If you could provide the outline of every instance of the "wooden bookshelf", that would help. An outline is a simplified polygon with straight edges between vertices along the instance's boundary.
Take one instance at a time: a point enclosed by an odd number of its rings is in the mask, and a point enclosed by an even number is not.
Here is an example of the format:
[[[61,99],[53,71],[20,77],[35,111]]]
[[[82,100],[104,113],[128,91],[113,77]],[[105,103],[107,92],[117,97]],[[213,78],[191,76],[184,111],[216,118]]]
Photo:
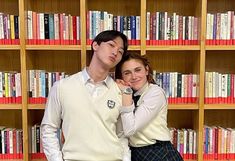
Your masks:
[[[203,161],[203,129],[204,125],[219,126],[235,128],[234,116],[235,116],[235,104],[204,104],[205,71],[215,71],[225,73],[235,73],[235,45],[206,45],[206,21],[207,13],[224,12],[235,9],[235,0],[164,0],[129,0],[95,0],[97,1],[89,0],[27,0],[0,0],[0,12],[10,14],[19,15],[20,33],[20,45],[0,45],[0,71],[16,71],[21,72],[22,96],[22,104],[0,104],[0,121],[2,126],[6,126],[23,129],[23,136],[24,140],[23,145],[23,152],[24,161],[30,161],[30,135],[28,131],[34,124],[40,123],[45,109],[45,104],[32,104],[28,103],[28,83],[27,70],[40,69],[48,71],[53,71],[64,72],[71,74],[78,72],[86,66],[90,60],[91,46],[86,44],[87,39],[86,34],[86,15],[87,11],[92,10],[107,11],[115,15],[131,16],[130,15],[140,16],[141,24],[140,41],[140,45],[129,45],[129,52],[136,52],[147,56],[153,68],[159,72],[179,72],[187,74],[195,74],[199,75],[198,82],[197,96],[198,98],[196,103],[180,104],[169,104],[168,126],[178,128],[190,128],[197,131],[197,145],[198,161]],[[27,25],[25,19],[27,10],[44,13],[63,13],[80,16],[80,21],[81,43],[78,45],[28,45],[26,40],[27,30],[26,32]],[[146,45],[146,12],[156,12],[158,11],[167,12],[172,15],[175,12],[180,15],[187,16],[195,16],[200,20],[199,31],[199,45]]]

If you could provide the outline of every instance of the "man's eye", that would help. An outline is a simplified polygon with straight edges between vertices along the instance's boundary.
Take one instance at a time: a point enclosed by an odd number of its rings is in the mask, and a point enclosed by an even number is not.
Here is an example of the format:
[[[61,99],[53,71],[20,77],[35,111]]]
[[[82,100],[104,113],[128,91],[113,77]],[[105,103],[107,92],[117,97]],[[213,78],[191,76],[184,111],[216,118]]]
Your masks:
[[[124,53],[124,51],[120,50],[119,51],[119,52],[122,56]]]
[[[108,44],[112,47],[113,47],[115,46],[111,43]]]

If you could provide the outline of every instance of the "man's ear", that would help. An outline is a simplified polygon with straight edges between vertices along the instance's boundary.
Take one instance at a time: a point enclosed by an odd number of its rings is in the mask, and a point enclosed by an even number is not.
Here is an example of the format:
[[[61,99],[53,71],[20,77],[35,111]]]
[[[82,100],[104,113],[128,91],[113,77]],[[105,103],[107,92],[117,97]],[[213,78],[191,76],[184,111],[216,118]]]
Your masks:
[[[94,41],[92,45],[93,50],[96,51],[97,50],[99,46],[97,42]]]

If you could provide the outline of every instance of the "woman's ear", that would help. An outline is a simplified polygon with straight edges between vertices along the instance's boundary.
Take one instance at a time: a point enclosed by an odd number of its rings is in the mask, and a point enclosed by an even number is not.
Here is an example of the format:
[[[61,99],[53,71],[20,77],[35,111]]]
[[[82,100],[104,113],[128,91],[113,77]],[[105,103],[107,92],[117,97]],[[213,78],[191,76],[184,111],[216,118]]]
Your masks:
[[[146,75],[149,75],[149,66],[147,64],[145,68],[146,70]]]

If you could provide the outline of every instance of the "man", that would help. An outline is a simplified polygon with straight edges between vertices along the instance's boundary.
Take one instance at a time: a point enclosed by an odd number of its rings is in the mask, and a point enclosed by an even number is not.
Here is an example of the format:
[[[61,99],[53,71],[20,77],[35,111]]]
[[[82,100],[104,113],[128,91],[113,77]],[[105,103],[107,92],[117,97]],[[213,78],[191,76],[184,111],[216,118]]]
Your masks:
[[[120,130],[119,109],[121,106],[121,95],[118,87],[112,78],[108,75],[110,70],[115,67],[127,50],[128,45],[126,36],[118,31],[110,30],[102,32],[96,36],[91,45],[93,55],[89,66],[85,68],[81,71],[67,78],[61,80],[55,83],[50,92],[41,126],[42,134],[42,141],[45,153],[49,161],[113,161],[130,160],[129,156],[127,143],[125,139],[117,137],[122,135],[122,131]],[[62,150],[60,151],[59,143],[56,132],[61,126],[65,141]]]

